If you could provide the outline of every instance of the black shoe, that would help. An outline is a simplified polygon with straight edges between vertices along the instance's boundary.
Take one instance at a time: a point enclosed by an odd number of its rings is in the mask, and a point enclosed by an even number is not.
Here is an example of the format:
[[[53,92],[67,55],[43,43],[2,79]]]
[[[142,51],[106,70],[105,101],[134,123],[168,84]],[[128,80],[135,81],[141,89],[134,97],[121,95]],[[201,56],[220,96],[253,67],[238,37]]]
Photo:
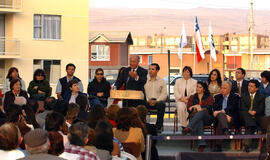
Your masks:
[[[245,152],[249,153],[250,151],[250,147],[248,145],[244,145],[243,152]]]
[[[219,145],[217,145],[214,150],[213,152],[222,152],[222,147]]]

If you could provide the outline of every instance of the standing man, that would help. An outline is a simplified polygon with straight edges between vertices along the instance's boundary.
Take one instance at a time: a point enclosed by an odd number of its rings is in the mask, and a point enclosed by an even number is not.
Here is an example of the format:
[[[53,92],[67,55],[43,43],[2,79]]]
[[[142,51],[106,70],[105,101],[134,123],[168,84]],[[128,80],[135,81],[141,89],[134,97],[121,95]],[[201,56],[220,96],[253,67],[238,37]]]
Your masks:
[[[260,84],[258,80],[250,80],[248,88],[248,93],[245,93],[242,95],[240,109],[240,117],[244,123],[246,130],[246,134],[251,135],[249,134],[254,134],[255,130],[260,131],[261,122],[261,118],[264,116],[265,106],[265,97],[257,91],[258,91]],[[244,141],[244,150],[245,152],[249,152],[251,142],[250,139],[248,139]]]
[[[60,100],[64,99],[63,98],[63,94],[70,89],[68,87],[68,82],[73,79],[76,79],[78,82],[80,88],[80,92],[83,92],[83,85],[80,79],[74,76],[74,74],[76,67],[74,64],[70,63],[66,65],[66,69],[67,75],[64,77],[60,78],[57,84],[56,90],[57,98]]]
[[[248,93],[248,88],[249,82],[246,80],[244,78],[246,74],[246,71],[242,68],[238,68],[236,71],[235,75],[236,79],[236,81],[232,81],[232,92],[235,93],[236,93],[241,97],[242,94],[244,93]]]
[[[147,103],[146,105],[147,109],[157,109],[157,119],[156,123],[157,131],[160,132],[161,132],[163,126],[163,122],[165,109],[165,103],[167,96],[167,91],[165,81],[157,75],[159,70],[160,70],[160,66],[156,63],[152,63],[149,68],[149,76],[147,79],[147,81],[144,87],[146,96]]]
[[[131,55],[130,58],[130,67],[126,68],[125,67],[121,73],[120,73],[119,77],[115,83],[115,85],[119,90],[123,83],[124,85],[124,89],[127,90],[135,90],[144,92],[144,86],[147,80],[147,70],[143,68],[138,65],[140,60],[138,55]],[[124,100],[123,103],[123,107],[131,107],[131,106],[135,107],[141,104],[143,104],[143,100]]]

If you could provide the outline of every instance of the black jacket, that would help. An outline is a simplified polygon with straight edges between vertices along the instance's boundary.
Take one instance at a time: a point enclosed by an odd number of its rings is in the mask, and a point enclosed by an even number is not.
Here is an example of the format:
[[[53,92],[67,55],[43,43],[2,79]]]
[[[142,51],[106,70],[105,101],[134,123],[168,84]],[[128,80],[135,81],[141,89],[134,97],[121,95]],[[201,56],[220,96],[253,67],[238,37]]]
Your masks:
[[[126,90],[139,90],[144,92],[144,86],[147,80],[147,75],[148,71],[145,69],[139,66],[138,65],[137,71],[136,71],[139,77],[139,79],[137,81],[133,78],[129,76],[129,71],[131,71],[131,67],[125,68],[121,73],[119,76],[119,77],[115,83],[115,85],[117,88],[118,90],[124,83],[125,89]]]
[[[239,112],[239,96],[237,94],[231,93],[230,93],[228,98],[227,101],[227,106],[224,110],[226,114],[232,117],[234,125],[238,126],[239,124],[240,119]],[[222,110],[223,99],[223,95],[221,94],[219,94],[214,97],[215,101],[213,106],[213,110],[215,111],[219,111]]]
[[[253,110],[256,111],[256,115],[254,116],[264,116],[265,112],[265,98],[262,94],[261,95],[258,91],[255,95],[253,102]],[[240,111],[243,111],[248,112],[250,108],[251,101],[249,92],[244,94],[243,94],[241,98]]]
[[[241,95],[245,94],[243,93],[248,93],[248,89],[249,81],[248,81],[244,79],[243,80],[241,88]],[[232,91],[230,92],[234,93],[238,93],[237,81],[233,81],[232,84]]]
[[[87,92],[91,98],[91,96],[97,97],[97,93],[99,92],[103,92],[103,96],[102,97],[98,97],[99,99],[103,101],[107,101],[107,100],[110,95],[110,91],[111,87],[109,82],[104,78],[100,81],[102,82],[98,82],[96,78],[94,78],[92,82],[89,82]]]

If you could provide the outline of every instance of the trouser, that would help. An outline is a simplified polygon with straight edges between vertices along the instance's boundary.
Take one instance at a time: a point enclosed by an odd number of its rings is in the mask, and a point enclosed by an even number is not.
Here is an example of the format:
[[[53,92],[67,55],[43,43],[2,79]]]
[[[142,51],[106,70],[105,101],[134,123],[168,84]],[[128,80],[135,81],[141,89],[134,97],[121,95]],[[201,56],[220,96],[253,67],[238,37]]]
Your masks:
[[[148,110],[149,109],[157,109],[157,118],[156,125],[158,130],[162,128],[163,126],[164,116],[165,110],[165,106],[166,106],[164,102],[157,102],[155,106],[150,106],[148,102],[146,106]]]
[[[191,118],[187,127],[190,128],[192,136],[193,135],[203,135],[204,133],[204,125],[210,125],[213,121],[213,117],[206,112],[206,111],[203,110],[199,112],[194,115],[195,116]],[[198,142],[198,146],[202,146],[201,145],[205,146],[206,144],[205,140],[199,140]]]
[[[122,108],[123,107],[138,107],[136,106],[141,105],[145,104],[143,100],[123,100]]]
[[[186,104],[182,102],[177,102],[177,112],[179,124],[181,127],[187,127],[188,123],[188,119],[186,118],[188,118],[188,114]]]
[[[218,113],[216,118],[218,122],[217,129],[217,135],[223,135],[224,131],[228,131],[229,126],[231,126],[233,121],[233,118],[229,124],[227,120],[226,114],[222,113]],[[217,140],[217,145],[220,145],[221,147],[222,141],[223,140]]]

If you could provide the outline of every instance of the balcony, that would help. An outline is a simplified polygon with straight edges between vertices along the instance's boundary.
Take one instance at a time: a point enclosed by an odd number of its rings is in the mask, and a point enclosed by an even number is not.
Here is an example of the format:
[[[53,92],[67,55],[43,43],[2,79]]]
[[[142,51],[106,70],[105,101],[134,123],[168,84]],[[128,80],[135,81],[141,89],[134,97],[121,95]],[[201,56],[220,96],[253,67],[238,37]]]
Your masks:
[[[3,37],[1,38],[0,39],[0,59],[5,59],[16,58],[20,58],[21,54],[20,42],[19,40],[14,38],[9,38]]]
[[[0,13],[14,13],[21,12],[22,6],[22,0],[0,0]]]

